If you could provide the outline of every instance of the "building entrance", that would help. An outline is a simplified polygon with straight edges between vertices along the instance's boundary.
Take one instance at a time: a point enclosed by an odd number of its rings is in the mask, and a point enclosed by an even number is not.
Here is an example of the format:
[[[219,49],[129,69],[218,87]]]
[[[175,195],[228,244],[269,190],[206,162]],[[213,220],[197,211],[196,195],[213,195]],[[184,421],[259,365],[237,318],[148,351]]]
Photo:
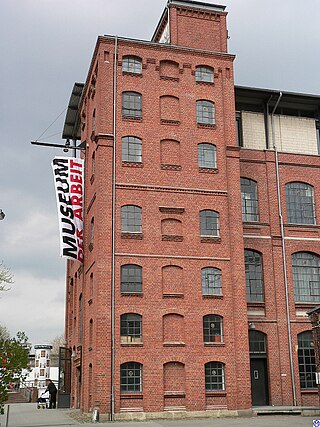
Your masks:
[[[251,388],[252,406],[262,406],[269,405],[268,380],[267,357],[267,353],[266,336],[264,333],[256,331],[249,331],[250,364],[251,384]]]

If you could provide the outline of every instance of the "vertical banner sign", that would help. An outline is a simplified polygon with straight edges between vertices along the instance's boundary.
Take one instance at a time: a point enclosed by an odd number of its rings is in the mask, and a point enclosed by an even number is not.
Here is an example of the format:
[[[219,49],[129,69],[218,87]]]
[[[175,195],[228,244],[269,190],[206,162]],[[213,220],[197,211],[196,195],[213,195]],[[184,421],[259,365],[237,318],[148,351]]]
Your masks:
[[[58,211],[59,226],[60,234],[60,255],[73,260],[77,260],[81,263],[83,263],[84,254],[83,249],[83,211],[84,189],[84,160],[78,158],[66,157],[55,157],[52,163],[54,178]]]

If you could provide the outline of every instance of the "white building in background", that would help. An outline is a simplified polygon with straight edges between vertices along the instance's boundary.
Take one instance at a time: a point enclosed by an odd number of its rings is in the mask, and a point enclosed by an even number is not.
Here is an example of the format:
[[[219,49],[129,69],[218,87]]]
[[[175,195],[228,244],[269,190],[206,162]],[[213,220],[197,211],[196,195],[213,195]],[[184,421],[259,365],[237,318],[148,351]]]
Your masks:
[[[31,369],[31,371],[26,372],[25,383],[30,386],[38,387],[38,397],[45,391],[46,387],[46,380],[50,378],[54,382],[56,386],[58,386],[59,370],[59,366],[51,366],[51,355],[52,345],[46,344],[41,345],[35,345],[34,348],[35,352],[34,357],[34,365]]]

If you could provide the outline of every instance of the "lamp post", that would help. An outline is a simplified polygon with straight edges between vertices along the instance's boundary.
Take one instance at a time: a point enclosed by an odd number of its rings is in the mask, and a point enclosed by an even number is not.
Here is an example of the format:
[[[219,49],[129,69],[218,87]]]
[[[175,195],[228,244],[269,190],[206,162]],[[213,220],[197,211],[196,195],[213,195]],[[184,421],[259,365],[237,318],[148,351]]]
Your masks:
[[[1,208],[0,211],[0,220],[3,220],[5,218],[5,214],[2,210]]]

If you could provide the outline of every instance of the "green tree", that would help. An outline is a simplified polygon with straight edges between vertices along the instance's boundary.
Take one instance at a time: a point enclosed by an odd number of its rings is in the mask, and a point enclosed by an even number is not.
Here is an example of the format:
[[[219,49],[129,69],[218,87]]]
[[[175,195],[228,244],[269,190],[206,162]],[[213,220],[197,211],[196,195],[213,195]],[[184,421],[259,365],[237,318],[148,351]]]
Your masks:
[[[0,413],[3,413],[4,409],[4,404],[7,399],[8,395],[7,393],[11,383],[18,382],[24,378],[23,371],[24,369],[28,369],[28,353],[29,355],[28,339],[24,332],[18,332],[15,337],[11,338],[6,328],[0,325]]]

